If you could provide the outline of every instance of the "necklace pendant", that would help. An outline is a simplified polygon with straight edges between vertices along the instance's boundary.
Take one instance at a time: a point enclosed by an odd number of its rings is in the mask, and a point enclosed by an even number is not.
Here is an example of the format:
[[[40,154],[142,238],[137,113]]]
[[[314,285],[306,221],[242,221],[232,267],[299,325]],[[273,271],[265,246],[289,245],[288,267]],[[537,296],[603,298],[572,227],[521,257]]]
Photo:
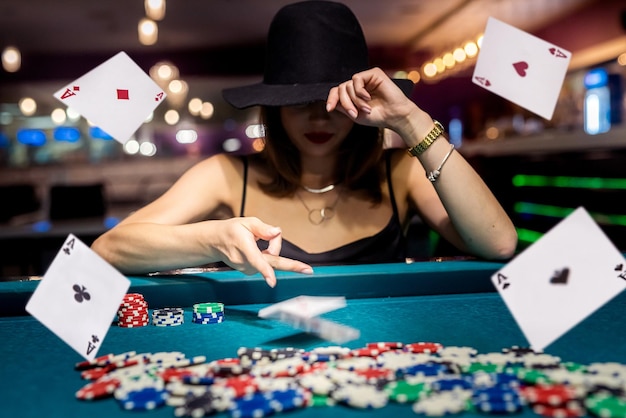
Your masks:
[[[306,191],[311,193],[318,194],[322,194],[331,191],[335,188],[335,184],[331,184],[327,186],[322,188],[317,189],[315,188],[310,188],[306,186],[302,186]]]
[[[323,213],[323,209],[313,209],[309,211],[308,217],[311,224],[316,225],[320,225],[326,219]]]

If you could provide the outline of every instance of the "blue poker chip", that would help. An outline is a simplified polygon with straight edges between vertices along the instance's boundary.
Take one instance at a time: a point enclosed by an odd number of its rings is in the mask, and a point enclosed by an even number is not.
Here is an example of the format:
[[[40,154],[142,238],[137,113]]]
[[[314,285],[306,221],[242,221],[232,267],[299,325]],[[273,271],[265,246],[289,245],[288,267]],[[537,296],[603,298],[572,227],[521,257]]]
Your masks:
[[[145,410],[152,410],[165,405],[166,402],[169,396],[168,392],[164,389],[152,387],[147,387],[142,389],[129,391],[125,393],[117,399],[121,407],[126,410],[140,411]]]
[[[445,365],[434,363],[426,363],[422,364],[418,364],[402,368],[397,371],[403,375],[410,375],[433,376],[438,376],[443,375],[447,373],[447,368]]]
[[[500,386],[496,387],[481,389],[474,389],[472,396],[472,400],[479,403],[482,402],[522,402],[522,398],[519,392],[515,389]]]
[[[474,406],[478,411],[486,413],[497,414],[503,414],[519,412],[523,408],[524,404],[523,402],[495,401],[486,401],[482,402],[475,402]]]
[[[208,313],[200,313],[194,312],[192,315],[193,318],[203,319],[206,318],[217,318],[224,317],[224,312]]]
[[[455,377],[441,379],[433,381],[431,384],[432,389],[436,391],[443,391],[464,390],[468,390],[472,389],[473,385],[473,379],[469,376],[461,376]]]

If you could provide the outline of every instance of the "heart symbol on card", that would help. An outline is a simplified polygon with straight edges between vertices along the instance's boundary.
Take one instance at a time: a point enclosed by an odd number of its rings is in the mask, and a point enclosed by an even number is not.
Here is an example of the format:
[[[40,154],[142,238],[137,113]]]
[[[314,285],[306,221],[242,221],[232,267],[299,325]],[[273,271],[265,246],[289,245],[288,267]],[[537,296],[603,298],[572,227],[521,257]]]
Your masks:
[[[566,267],[561,270],[557,270],[550,280],[551,285],[552,284],[567,284],[569,276],[569,269]]]
[[[518,74],[522,77],[526,77],[526,71],[529,67],[528,63],[524,61],[520,61],[520,62],[513,63],[513,66]]]

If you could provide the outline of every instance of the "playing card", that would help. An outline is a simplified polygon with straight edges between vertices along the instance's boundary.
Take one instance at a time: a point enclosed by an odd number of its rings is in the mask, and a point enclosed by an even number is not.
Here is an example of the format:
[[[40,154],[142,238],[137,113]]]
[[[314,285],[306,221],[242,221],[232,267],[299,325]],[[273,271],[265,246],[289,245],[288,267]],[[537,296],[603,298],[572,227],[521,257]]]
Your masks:
[[[342,308],[346,306],[345,297],[332,297],[306,296],[302,295],[269,306],[260,310],[258,315],[263,318],[268,318],[279,315],[282,311],[290,314],[304,318],[312,318],[334,310]]]
[[[95,357],[115,316],[120,304],[130,285],[130,281],[110,265],[71,233],[59,251],[26,305],[26,310],[34,317],[85,358],[91,360]]]
[[[359,338],[360,332],[356,329],[327,320],[318,317],[318,316],[331,311],[345,307],[346,303],[345,297],[303,296],[296,297],[274,304],[262,309],[258,313],[259,317],[276,319],[293,327],[315,335],[323,339],[339,344]]]
[[[490,17],[488,21],[472,79],[474,83],[548,120],[552,117],[563,83],[571,57],[570,52],[498,20]]]
[[[580,207],[492,276],[493,282],[533,349],[541,351],[584,319],[621,292],[626,288],[626,263],[623,256],[594,221],[585,209]]]
[[[54,93],[54,97],[73,109],[121,143],[125,143],[164,99],[166,94],[124,51],[119,53],[90,71],[81,77]]]

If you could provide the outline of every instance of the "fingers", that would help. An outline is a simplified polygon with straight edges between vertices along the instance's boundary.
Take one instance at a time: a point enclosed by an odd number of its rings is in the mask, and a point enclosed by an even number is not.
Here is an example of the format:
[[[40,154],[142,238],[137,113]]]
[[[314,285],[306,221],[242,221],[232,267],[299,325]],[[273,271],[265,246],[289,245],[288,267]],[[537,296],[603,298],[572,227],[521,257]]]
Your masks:
[[[342,112],[353,119],[357,119],[360,111],[365,114],[370,114],[372,110],[368,102],[372,99],[371,95],[366,86],[368,76],[367,72],[355,74],[351,80],[342,83],[338,86],[330,89],[326,104],[326,108],[328,112],[335,110]]]

